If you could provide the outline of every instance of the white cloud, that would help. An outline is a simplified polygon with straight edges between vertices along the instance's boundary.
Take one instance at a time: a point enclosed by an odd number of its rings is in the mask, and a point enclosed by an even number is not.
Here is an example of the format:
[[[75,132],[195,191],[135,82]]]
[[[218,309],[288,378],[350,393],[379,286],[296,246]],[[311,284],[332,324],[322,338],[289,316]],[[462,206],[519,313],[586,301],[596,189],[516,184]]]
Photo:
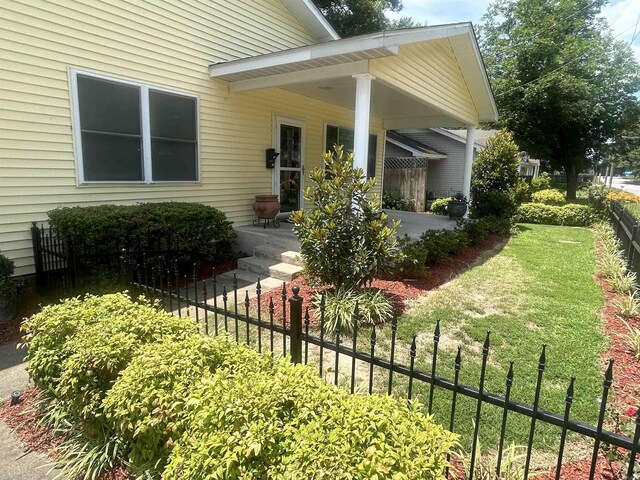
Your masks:
[[[489,5],[491,0],[403,0],[404,8],[400,13],[389,12],[388,17],[394,19],[404,16],[410,16],[415,21],[422,24],[432,25],[464,21],[470,21],[477,25]],[[640,0],[613,0],[610,4],[606,5],[602,12],[612,29],[614,35],[620,40],[630,42],[633,34],[635,25],[640,14]],[[632,46],[637,59],[640,60],[640,36],[639,34]]]

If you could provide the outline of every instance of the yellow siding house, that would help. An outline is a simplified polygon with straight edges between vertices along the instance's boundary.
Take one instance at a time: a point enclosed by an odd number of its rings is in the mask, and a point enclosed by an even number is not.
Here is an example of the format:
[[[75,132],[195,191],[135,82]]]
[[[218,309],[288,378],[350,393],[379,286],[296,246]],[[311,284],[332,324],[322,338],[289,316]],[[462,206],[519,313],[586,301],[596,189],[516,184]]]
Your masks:
[[[304,207],[298,191],[307,171],[321,164],[321,154],[335,142],[346,144],[356,152],[355,162],[381,182],[386,129],[464,126],[472,134],[467,137],[473,143],[473,129],[479,122],[496,120],[495,105],[471,25],[466,23],[384,32],[341,40],[310,0],[3,0],[0,4],[0,251],[16,262],[17,275],[34,272],[30,230],[31,221],[47,221],[46,211],[61,206],[176,200],[207,203],[224,211],[237,225],[248,224],[253,220],[252,204],[255,194],[279,194],[285,210]],[[274,168],[267,168],[265,154],[270,147],[280,153]]]

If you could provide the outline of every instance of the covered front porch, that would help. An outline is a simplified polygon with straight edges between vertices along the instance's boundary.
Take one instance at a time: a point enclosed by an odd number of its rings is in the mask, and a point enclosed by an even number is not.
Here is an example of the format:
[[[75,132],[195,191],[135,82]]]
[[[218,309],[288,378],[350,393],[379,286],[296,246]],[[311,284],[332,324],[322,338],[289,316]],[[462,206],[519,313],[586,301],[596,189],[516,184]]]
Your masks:
[[[285,214],[298,208],[305,208],[301,195],[304,186],[305,170],[303,155],[305,144],[322,145],[322,152],[331,149],[334,144],[341,144],[354,152],[354,165],[361,168],[366,175],[376,177],[381,191],[386,131],[405,128],[464,127],[468,130],[463,183],[463,193],[468,196],[472,167],[474,128],[481,122],[496,121],[497,112],[471,23],[454,24],[383,32],[300,47],[263,55],[214,64],[210,66],[210,77],[228,82],[229,92],[239,95],[279,89],[319,101],[331,108],[339,107],[353,112],[353,122],[337,124],[324,118],[322,138],[314,137],[307,118],[317,116],[317,112],[282,119],[285,108],[274,111],[272,163],[273,193],[279,196]]]

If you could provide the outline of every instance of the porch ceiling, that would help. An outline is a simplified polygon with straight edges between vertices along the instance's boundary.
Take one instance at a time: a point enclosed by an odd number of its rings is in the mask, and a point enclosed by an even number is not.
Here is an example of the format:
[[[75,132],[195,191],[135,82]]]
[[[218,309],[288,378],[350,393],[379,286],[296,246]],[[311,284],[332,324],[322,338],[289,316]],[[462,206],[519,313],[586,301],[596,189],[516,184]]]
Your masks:
[[[218,64],[210,65],[210,77],[229,81],[231,91],[238,92],[276,87],[342,107],[353,109],[355,101],[355,82],[353,75],[372,73],[371,65],[385,58],[396,58],[412,67],[406,74],[409,78],[407,83],[388,78],[375,78],[372,84],[371,101],[371,114],[383,119],[385,129],[416,128],[475,125],[480,121],[491,121],[497,119],[497,110],[470,22],[385,32],[332,41]],[[438,76],[441,65],[427,54],[420,56],[411,55],[405,48],[443,39],[449,43],[451,54],[446,57],[447,67],[462,74],[463,93],[470,99],[471,111],[456,112],[422,92],[429,90],[436,97],[440,88],[446,90],[451,79],[443,73],[437,82],[420,74],[421,70]]]

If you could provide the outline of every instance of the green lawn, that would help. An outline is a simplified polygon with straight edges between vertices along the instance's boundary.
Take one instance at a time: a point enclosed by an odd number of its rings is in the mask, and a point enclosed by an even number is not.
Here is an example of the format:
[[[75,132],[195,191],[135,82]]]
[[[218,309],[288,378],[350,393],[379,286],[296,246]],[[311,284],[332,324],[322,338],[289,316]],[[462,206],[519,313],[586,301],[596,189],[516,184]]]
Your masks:
[[[536,225],[521,225],[518,233],[500,250],[486,254],[479,263],[442,288],[424,297],[399,320],[398,337],[402,341],[400,358],[406,362],[406,349],[414,333],[418,334],[417,368],[429,372],[432,334],[436,320],[440,318],[442,334],[438,368],[439,375],[452,379],[455,352],[458,345],[462,345],[463,361],[460,382],[478,387],[482,345],[487,331],[491,330],[491,351],[485,389],[503,395],[509,361],[514,360],[515,377],[511,399],[532,404],[539,357],[543,343],[547,345],[547,361],[541,398],[541,407],[562,414],[566,389],[570,376],[577,376],[573,417],[585,422],[594,422],[597,417],[602,380],[599,365],[599,354],[607,345],[600,326],[600,312],[603,306],[603,296],[594,279],[595,256],[593,236],[589,229]],[[481,423],[481,444],[490,447],[496,445],[500,429],[501,409],[484,405]],[[458,396],[456,431],[462,433],[464,446],[470,445],[475,402]],[[530,421],[516,414],[510,414],[507,443],[526,444]],[[451,393],[436,389],[435,414],[438,421],[448,426],[451,400]],[[535,443],[542,451],[553,448],[559,437],[558,428],[546,428],[539,424]],[[426,403],[428,388],[419,384],[416,391],[421,400]]]

